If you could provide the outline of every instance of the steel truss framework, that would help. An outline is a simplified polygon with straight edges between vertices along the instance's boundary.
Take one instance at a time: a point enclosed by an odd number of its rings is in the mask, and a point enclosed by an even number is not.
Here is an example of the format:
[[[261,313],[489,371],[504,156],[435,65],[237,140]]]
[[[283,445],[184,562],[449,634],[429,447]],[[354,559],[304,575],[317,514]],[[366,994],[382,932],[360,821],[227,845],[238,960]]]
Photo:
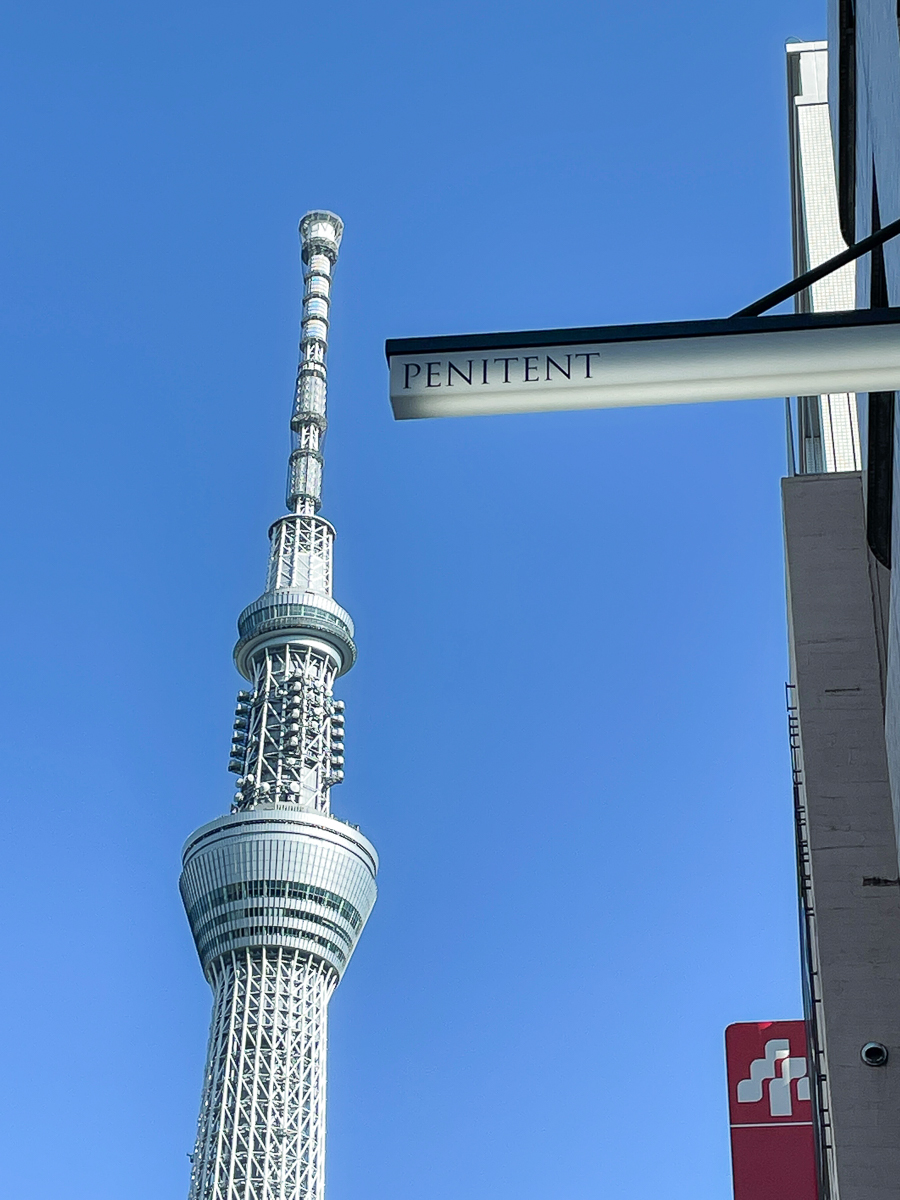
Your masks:
[[[332,687],[337,671],[333,657],[314,647],[302,644],[267,647],[253,658],[253,691],[246,705],[245,736],[233,744],[232,753],[242,772],[234,806],[239,811],[261,801],[298,804],[310,811],[329,812],[329,788],[343,779],[343,706],[332,699]]]
[[[338,979],[331,967],[302,953],[278,947],[237,950],[218,959],[211,968],[214,1003],[201,1109],[189,1200],[322,1200],[324,1191],[327,1005]]]
[[[272,545],[266,591],[288,588],[330,596],[332,592],[332,571],[334,530],[328,522],[321,518],[308,515],[296,514],[283,517],[273,525],[271,532]]]

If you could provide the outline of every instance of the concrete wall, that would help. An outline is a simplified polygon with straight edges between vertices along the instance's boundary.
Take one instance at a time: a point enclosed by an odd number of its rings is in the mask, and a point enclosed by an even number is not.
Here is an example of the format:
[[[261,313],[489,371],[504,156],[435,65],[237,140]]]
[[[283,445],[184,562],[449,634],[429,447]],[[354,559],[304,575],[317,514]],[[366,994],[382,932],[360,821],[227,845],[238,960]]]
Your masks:
[[[900,890],[895,827],[884,732],[885,660],[883,572],[867,549],[860,473],[792,477],[783,481],[783,492],[791,661],[800,728],[801,780],[799,798],[805,819],[812,902],[813,984],[824,1092],[830,1183],[822,1200],[896,1200],[900,1193]],[[891,1056],[884,1068],[865,1065],[860,1050],[869,1041],[885,1043]]]
[[[856,28],[856,239],[862,239],[872,231],[873,189],[876,176],[881,225],[900,218],[900,35],[897,0],[855,0]],[[889,665],[886,684],[887,699],[885,719],[888,760],[892,783],[895,814],[900,829],[900,587],[891,594],[888,645]],[[839,103],[838,60],[840,0],[828,0],[829,94],[832,125],[837,128]],[[895,419],[894,498],[892,525],[892,564],[900,570],[900,424]],[[900,237],[886,243],[883,253],[889,303],[900,305]],[[859,259],[857,275],[857,308],[870,307],[872,255]],[[866,397],[860,397],[861,444],[866,468]]]

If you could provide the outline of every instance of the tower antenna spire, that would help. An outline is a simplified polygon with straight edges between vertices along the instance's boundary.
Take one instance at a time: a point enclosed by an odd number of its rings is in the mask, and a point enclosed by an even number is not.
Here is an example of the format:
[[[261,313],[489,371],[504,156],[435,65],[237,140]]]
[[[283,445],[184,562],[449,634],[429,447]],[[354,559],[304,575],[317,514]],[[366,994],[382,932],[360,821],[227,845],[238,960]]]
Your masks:
[[[334,527],[319,515],[326,416],[326,362],[331,283],[344,225],[333,213],[313,210],[299,223],[305,284],[285,514],[272,524],[266,590],[240,614],[234,660],[248,687],[239,693],[229,768],[238,778],[230,813],[196,830],[185,844],[180,888],[203,970],[213,990],[214,1003],[189,1200],[324,1200],[327,1007],[375,902],[377,857],[373,845],[352,826],[330,815],[330,791],[344,776],[344,704],[333,696],[334,681],[352,667],[356,657],[352,619],[332,597]]]
[[[288,473],[287,506],[290,511],[306,515],[318,512],[321,502],[323,460],[321,448],[327,426],[326,406],[327,390],[327,344],[330,319],[331,281],[343,233],[343,221],[329,211],[312,211],[300,221],[301,252],[305,281],[301,329],[300,354],[294,408],[291,419],[293,446]]]

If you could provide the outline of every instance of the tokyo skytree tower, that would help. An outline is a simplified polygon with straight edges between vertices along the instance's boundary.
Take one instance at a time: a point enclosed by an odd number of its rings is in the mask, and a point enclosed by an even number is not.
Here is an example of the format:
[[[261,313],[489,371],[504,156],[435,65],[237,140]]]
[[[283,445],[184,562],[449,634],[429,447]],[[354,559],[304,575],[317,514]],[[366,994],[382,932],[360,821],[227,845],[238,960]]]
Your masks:
[[[234,662],[249,686],[238,694],[230,768],[238,777],[231,813],[197,829],[185,845],[180,888],[204,973],[213,991],[213,1009],[189,1200],[322,1200],[324,1192],[327,1008],[375,902],[377,857],[373,846],[352,826],[330,815],[330,789],[344,778],[344,705],[331,694],[335,680],[352,666],[356,657],[351,618],[332,597],[333,526],[319,516],[326,417],[326,357],[331,279],[344,226],[329,212],[310,212],[300,222],[305,289],[287,492],[287,514],[273,522],[266,589],[239,617]]]

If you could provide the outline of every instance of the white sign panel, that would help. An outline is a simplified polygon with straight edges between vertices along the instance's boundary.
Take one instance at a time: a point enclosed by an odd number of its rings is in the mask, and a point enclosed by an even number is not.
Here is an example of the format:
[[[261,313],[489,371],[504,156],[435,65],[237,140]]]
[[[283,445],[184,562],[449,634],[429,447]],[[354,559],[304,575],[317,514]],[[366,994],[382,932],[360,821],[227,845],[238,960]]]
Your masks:
[[[394,341],[387,342],[392,406],[397,419],[515,413],[811,395],[900,390],[900,322],[893,309],[595,329]],[[577,339],[591,333],[592,340]]]

